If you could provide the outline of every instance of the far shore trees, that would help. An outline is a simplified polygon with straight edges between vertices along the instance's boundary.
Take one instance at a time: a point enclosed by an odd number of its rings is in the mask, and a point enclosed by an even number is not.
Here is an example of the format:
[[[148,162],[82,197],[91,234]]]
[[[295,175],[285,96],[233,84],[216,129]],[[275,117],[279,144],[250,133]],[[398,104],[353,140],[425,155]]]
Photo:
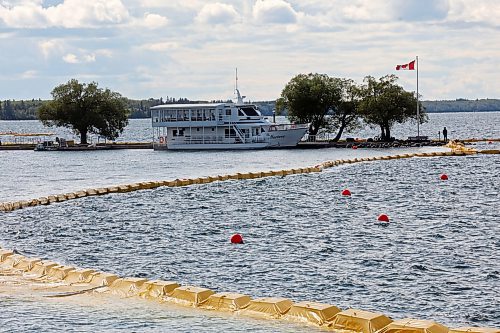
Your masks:
[[[88,133],[96,134],[111,140],[116,139],[128,124],[128,111],[126,103],[123,97],[118,93],[110,90],[98,88],[98,84],[94,82],[87,84],[83,83],[79,83],[75,78],[66,83],[55,87],[52,92],[53,100],[47,102],[40,107],[38,111],[38,116],[44,125],[49,126],[67,127],[73,130],[74,133],[80,136],[81,144],[87,144],[87,137]]]
[[[349,79],[330,77],[325,74],[300,74],[291,79],[282,92],[276,106],[278,111],[287,110],[289,119],[294,122],[310,123],[309,135],[314,137],[322,127],[331,132],[338,131],[334,141],[338,141],[344,130],[353,130],[359,125],[357,108],[359,101],[359,90],[353,80]]]
[[[359,105],[359,110],[366,123],[380,127],[381,132],[380,137],[381,141],[391,141],[391,128],[396,123],[403,123],[410,119],[414,119],[422,123],[427,122],[427,115],[419,102],[420,119],[417,120],[417,116],[416,112],[417,102],[416,96],[411,92],[407,92],[400,86],[396,84],[398,78],[394,75],[387,75],[377,80],[370,76],[365,77],[364,84],[361,88],[362,99]]]

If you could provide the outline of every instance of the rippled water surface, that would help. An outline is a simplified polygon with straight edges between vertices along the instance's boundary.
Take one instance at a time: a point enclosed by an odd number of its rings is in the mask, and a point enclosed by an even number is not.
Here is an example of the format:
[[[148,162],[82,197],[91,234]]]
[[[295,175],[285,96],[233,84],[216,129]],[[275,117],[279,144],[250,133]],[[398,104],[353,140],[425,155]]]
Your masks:
[[[445,149],[445,148],[424,147],[417,149],[335,149],[323,149],[303,150],[295,149],[273,150],[223,151],[193,151],[187,152],[175,151],[130,150],[84,151],[71,152],[63,151],[44,152],[24,151],[0,151],[0,182],[1,186],[0,202],[35,198],[48,195],[76,191],[76,190],[143,181],[164,180],[188,177],[211,176],[220,174],[311,166],[327,160],[386,155],[390,154]]]
[[[79,199],[45,207],[38,207],[2,214],[0,226],[0,246],[15,248],[25,254],[88,268],[95,268],[123,275],[171,280],[210,288],[219,291],[232,291],[246,293],[252,296],[283,296],[297,300],[313,300],[331,303],[343,308],[351,307],[380,311],[396,318],[411,317],[436,320],[450,326],[470,325],[500,327],[500,214],[500,160],[497,154],[465,157],[417,158],[363,163],[332,168],[321,173],[254,180],[221,182],[180,188],[167,188]],[[130,316],[153,330],[156,322],[189,324],[155,309],[150,316],[137,308],[114,322],[109,311],[85,307],[81,310],[71,302],[68,318],[59,319],[71,328],[71,312],[89,322],[96,311],[99,318],[109,318],[116,329]],[[35,303],[31,305],[14,297],[11,304],[0,296],[0,319],[14,317],[43,325],[48,315]],[[202,328],[206,331],[256,330],[267,331],[291,331],[292,327],[256,325],[252,322],[216,318]],[[229,243],[229,237],[236,232],[243,233],[246,243],[237,247]],[[390,215],[391,223],[384,225],[375,222],[380,212]],[[349,188],[354,195],[347,199],[339,194],[343,188]],[[47,304],[48,313],[57,311],[58,304]],[[444,172],[449,175],[449,181],[439,181],[439,174]],[[193,315],[193,324],[199,320],[198,315]]]

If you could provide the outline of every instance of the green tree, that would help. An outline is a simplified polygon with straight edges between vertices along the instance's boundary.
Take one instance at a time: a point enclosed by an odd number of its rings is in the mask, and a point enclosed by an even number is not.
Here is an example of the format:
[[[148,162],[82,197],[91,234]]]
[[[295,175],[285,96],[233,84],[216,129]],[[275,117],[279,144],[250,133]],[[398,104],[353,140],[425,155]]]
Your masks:
[[[335,79],[341,91],[341,97],[332,107],[332,112],[328,117],[328,123],[327,127],[330,132],[338,131],[333,141],[338,141],[341,137],[345,129],[346,131],[352,131],[359,127],[360,127],[360,116],[358,108],[361,98],[361,90],[352,79],[340,79]]]
[[[388,75],[377,80],[370,76],[365,77],[364,84],[361,88],[362,99],[359,106],[360,113],[368,124],[380,127],[381,132],[380,139],[384,141],[391,141],[391,128],[396,123],[402,123],[412,119],[417,120],[416,108],[417,100],[414,93],[405,91],[402,87],[396,84],[398,78],[394,75]],[[427,121],[427,115],[419,102],[420,114],[420,123]]]
[[[292,122],[309,123],[309,134],[315,136],[319,130],[327,124],[326,115],[332,110],[332,106],[337,104],[340,101],[342,93],[338,83],[338,79],[332,78],[325,74],[310,74],[300,74],[294,77],[290,80],[282,91],[281,96],[277,101],[276,107],[279,113],[285,109],[288,111],[288,117]]]
[[[87,84],[83,83],[79,83],[75,78],[54,88],[51,93],[54,99],[43,104],[38,111],[38,117],[44,125],[49,126],[68,127],[74,131],[74,133],[80,136],[82,144],[87,144],[87,134],[92,133],[105,137],[110,140],[116,139],[128,123],[128,110],[125,100],[119,93],[111,91],[108,89],[103,90],[94,82]]]
[[[14,108],[11,101],[9,100],[5,100],[2,112],[2,119],[7,120],[15,120],[16,118]]]

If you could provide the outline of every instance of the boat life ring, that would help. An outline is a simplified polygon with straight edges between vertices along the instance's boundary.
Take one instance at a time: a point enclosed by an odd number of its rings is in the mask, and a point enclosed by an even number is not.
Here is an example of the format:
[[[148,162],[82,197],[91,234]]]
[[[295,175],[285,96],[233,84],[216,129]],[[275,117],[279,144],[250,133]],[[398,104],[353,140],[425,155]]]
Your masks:
[[[162,136],[158,138],[160,139],[159,140],[160,144],[163,144],[164,142],[164,137]]]

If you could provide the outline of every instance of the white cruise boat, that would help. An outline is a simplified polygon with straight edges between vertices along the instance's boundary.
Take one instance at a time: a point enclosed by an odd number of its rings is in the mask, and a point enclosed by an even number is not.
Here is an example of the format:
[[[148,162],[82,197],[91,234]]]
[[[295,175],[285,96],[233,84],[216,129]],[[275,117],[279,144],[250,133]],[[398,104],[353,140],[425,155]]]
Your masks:
[[[272,123],[262,116],[256,105],[244,103],[239,91],[236,89],[238,99],[236,103],[184,104],[160,105],[151,108],[151,113],[154,136],[154,150],[161,150],[165,149],[174,150],[238,149],[255,149],[285,147],[295,147],[307,131],[309,125],[281,124]]]

